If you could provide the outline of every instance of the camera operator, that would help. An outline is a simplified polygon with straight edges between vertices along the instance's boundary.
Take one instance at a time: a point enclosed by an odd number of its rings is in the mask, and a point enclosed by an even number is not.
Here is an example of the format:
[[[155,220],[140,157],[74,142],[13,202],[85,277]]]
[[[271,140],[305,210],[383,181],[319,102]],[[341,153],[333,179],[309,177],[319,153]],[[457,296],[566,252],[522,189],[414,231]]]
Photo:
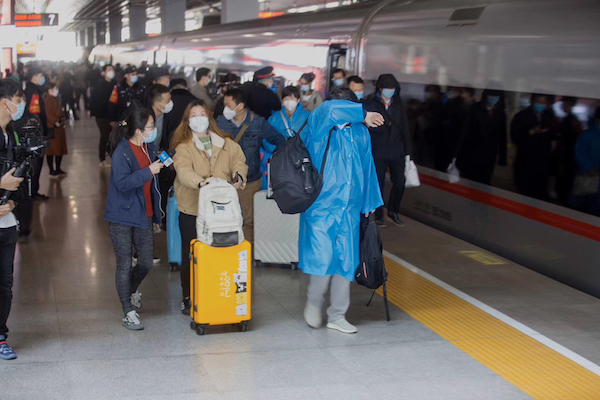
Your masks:
[[[13,263],[17,239],[17,221],[12,211],[19,200],[25,196],[25,185],[21,185],[23,179],[12,176],[16,168],[4,167],[2,171],[3,175],[0,180],[0,190],[13,192],[6,205],[0,205],[0,359],[7,360],[17,358],[16,354],[7,344],[8,329],[6,323],[11,309],[13,277]],[[18,83],[11,79],[0,80],[0,130],[1,134],[0,147],[0,157],[9,162],[15,159],[13,149],[17,144],[16,134],[11,122],[21,118],[26,108],[24,93]]]

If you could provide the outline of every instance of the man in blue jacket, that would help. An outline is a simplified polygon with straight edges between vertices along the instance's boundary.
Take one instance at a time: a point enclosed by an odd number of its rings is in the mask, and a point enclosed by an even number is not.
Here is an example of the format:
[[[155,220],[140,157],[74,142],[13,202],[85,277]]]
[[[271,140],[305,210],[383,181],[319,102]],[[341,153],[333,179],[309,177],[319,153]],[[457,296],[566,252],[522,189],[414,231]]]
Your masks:
[[[263,139],[276,146],[285,142],[286,138],[281,135],[261,116],[247,110],[242,91],[238,89],[231,89],[225,93],[224,98],[225,108],[222,115],[218,117],[216,121],[219,128],[225,132],[229,133],[241,147],[246,157],[246,162],[249,168],[247,177],[248,181],[244,190],[239,192],[240,201],[244,217],[244,235],[249,242],[253,244],[253,202],[254,194],[260,190],[262,183],[260,167],[260,147]]]
[[[315,109],[309,118],[308,128],[300,134],[315,166],[322,164],[330,136],[330,141],[323,173],[323,186],[318,198],[306,212],[301,214],[299,240],[299,267],[310,276],[304,317],[310,327],[319,328],[322,324],[322,308],[326,292],[330,289],[331,304],[327,311],[328,317],[327,328],[346,333],[356,333],[357,329],[344,318],[350,304],[350,286],[359,262],[359,232],[361,214],[368,215],[384,204],[381,194],[372,153],[369,130],[360,122],[364,121],[370,126],[381,126],[385,120],[379,113],[366,113],[353,92],[347,88],[334,88],[328,96],[328,100]]]

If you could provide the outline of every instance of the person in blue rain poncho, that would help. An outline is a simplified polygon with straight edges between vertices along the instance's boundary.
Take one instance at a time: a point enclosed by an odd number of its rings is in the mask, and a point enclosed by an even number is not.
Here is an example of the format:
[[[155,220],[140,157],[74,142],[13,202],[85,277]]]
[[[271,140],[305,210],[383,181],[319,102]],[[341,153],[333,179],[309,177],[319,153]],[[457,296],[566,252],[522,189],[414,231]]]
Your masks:
[[[282,110],[273,113],[268,121],[277,131],[288,139],[300,131],[311,113],[305,110],[300,102],[300,92],[298,88],[293,86],[286,86],[282,92]],[[263,139],[261,147],[261,171],[263,175],[262,190],[266,190],[268,185],[267,178],[267,163],[274,151],[276,146]]]
[[[314,204],[300,218],[299,251],[299,267],[310,276],[306,308],[304,314],[305,319],[311,327],[318,328],[323,324],[322,308],[327,290],[331,289],[331,304],[327,311],[328,317],[327,327],[346,333],[354,333],[358,330],[344,318],[350,303],[350,285],[354,278],[354,273],[359,262],[359,230],[361,214],[368,215],[383,204],[373,159],[369,132],[363,121],[370,126],[379,126],[385,122],[379,113],[366,113],[353,92],[346,88],[335,88],[329,95],[328,100],[315,109],[309,118],[308,127],[300,134],[310,154],[313,164],[320,169],[331,130],[331,139],[323,174],[323,189]]]

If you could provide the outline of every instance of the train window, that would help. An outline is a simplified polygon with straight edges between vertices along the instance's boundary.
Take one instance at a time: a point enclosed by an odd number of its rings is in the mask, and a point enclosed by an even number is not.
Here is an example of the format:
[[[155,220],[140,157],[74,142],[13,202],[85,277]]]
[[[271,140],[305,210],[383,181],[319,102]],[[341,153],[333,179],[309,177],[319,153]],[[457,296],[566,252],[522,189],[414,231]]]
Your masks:
[[[462,178],[481,184],[494,186],[530,197],[600,216],[600,193],[586,196],[575,195],[575,177],[586,172],[580,167],[599,160],[581,160],[586,157],[593,158],[597,150],[588,152],[577,150],[589,145],[589,134],[582,134],[592,123],[591,119],[600,103],[598,99],[586,99],[540,93],[535,95],[527,93],[410,83],[401,83],[402,93],[413,150],[413,157],[420,166],[444,172],[454,160]],[[600,169],[600,165],[595,165],[594,170]]]

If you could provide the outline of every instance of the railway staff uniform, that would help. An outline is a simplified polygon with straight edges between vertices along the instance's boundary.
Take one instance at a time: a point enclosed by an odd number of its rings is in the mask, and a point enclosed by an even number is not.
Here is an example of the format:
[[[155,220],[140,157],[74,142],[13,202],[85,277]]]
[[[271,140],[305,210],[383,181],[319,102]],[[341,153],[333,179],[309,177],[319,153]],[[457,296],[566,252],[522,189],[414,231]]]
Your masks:
[[[137,73],[137,69],[134,65],[124,70],[125,76],[123,80],[118,87],[118,117],[120,121],[123,118],[126,110],[131,104],[135,100],[139,101],[143,103],[146,89],[142,84],[138,82],[139,78]]]
[[[405,187],[405,156],[411,153],[410,135],[406,113],[399,95],[400,91],[400,85],[392,74],[384,74],[379,77],[376,86],[376,92],[364,104],[365,110],[379,113],[385,117],[385,124],[379,127],[369,129],[371,137],[372,151],[381,192],[384,193],[386,172],[389,167],[391,180],[393,185],[387,205],[388,215],[392,222],[399,226],[404,226],[399,217],[400,207]],[[376,220],[378,225],[384,225],[383,206],[376,211]]]
[[[223,114],[217,118],[217,124],[220,129],[230,134],[241,147],[244,153],[248,167],[247,184],[244,190],[239,192],[240,201],[244,217],[244,235],[249,242],[253,244],[253,206],[254,194],[260,190],[262,185],[262,176],[260,168],[260,144],[264,139],[276,146],[285,142],[287,140],[261,116],[247,110],[243,98],[243,93],[238,89],[232,89],[225,93],[224,102],[226,106]]]
[[[248,101],[248,108],[258,115],[267,120],[272,114],[274,112],[281,110],[281,103],[277,95],[271,90],[274,86],[273,73],[273,67],[265,67],[255,72],[254,77],[254,86],[250,94]]]
[[[322,309],[326,292],[330,289],[331,304],[327,311],[328,317],[327,327],[346,333],[355,333],[357,329],[344,318],[350,304],[350,288],[359,259],[359,229],[361,214],[368,214],[383,205],[371,148],[371,142],[368,129],[361,123],[365,118],[362,104],[344,100],[331,100],[325,102],[310,115],[308,127],[300,134],[315,166],[321,166],[329,136],[331,137],[323,174],[323,185],[321,193],[309,209],[300,215],[299,250],[299,267],[310,276],[304,317],[311,327],[318,328],[322,323]],[[340,89],[349,92],[352,97],[356,98],[349,89]],[[337,88],[329,96],[335,95]]]

